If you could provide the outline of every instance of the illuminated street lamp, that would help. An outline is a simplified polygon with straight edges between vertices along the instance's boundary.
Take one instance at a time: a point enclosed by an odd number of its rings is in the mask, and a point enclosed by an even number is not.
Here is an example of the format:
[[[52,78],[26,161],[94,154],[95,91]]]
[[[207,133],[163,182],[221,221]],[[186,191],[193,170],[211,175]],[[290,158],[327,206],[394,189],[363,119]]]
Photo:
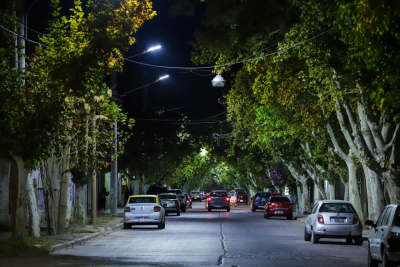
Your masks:
[[[149,49],[143,51],[142,53],[128,57],[124,58],[127,59],[132,58],[137,56],[142,55],[155,50],[161,49],[161,45],[158,45],[154,47],[150,47]]]
[[[165,79],[169,77],[169,75],[164,75],[166,76],[163,76],[159,78],[153,82],[150,83],[139,87],[129,91],[123,94],[122,96],[126,96],[127,94],[140,89],[146,87],[159,81]]]
[[[217,71],[217,75],[212,81],[213,88],[214,87],[224,87],[225,83],[226,82],[222,76],[221,76],[219,71]]]

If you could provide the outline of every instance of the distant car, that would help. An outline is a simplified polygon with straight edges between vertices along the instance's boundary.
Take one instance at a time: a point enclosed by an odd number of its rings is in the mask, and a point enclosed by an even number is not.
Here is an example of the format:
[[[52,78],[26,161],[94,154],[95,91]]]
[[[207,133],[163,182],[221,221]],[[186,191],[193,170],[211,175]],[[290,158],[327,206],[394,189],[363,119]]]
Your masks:
[[[248,203],[248,198],[246,190],[241,188],[237,188],[239,189],[235,189],[235,191],[237,198],[237,203]]]
[[[183,194],[182,190],[180,189],[168,189],[168,193],[175,193],[177,196],[180,203],[180,208],[182,212],[186,212],[187,206],[187,201]]]
[[[318,243],[321,238],[345,238],[347,244],[351,244],[353,239],[354,239],[356,245],[362,245],[362,225],[359,220],[359,218],[352,204],[348,201],[334,200],[324,200],[316,203],[311,213],[307,218],[304,231],[304,237],[305,241],[312,241],[312,243]]]
[[[129,229],[133,225],[157,225],[159,229],[165,229],[165,211],[160,202],[158,196],[154,195],[134,195],[130,196],[124,209],[124,219],[123,223],[124,229]]]
[[[254,212],[258,209],[263,209],[265,205],[270,198],[271,197],[271,193],[267,192],[257,192],[252,198],[252,200],[250,206],[251,211]]]
[[[214,190],[216,191],[211,191],[209,195],[206,200],[205,208],[209,211],[213,209],[226,209],[228,213],[230,210],[230,199],[227,192],[223,190]]]
[[[269,200],[264,207],[264,218],[269,220],[270,216],[278,216],[285,217],[289,220],[293,220],[293,213],[291,200],[287,197],[281,196],[272,196]]]
[[[373,227],[368,238],[368,266],[373,267],[377,267],[379,262],[382,262],[382,266],[398,266],[400,263],[400,205],[395,204],[386,206],[384,210],[379,217],[375,225],[374,221],[367,220],[365,224]]]
[[[186,193],[184,193],[185,198],[186,196],[187,202],[187,207],[188,209],[192,209],[192,199],[190,194]]]
[[[230,198],[230,205],[235,206],[233,207],[237,207],[237,198],[235,193],[233,192],[229,192],[228,194]]]
[[[166,216],[169,213],[176,213],[178,217],[179,215],[180,217],[180,203],[176,194],[172,193],[162,193],[158,195],[161,205],[164,207]]]
[[[192,201],[196,201],[196,200],[201,202],[202,200],[202,195],[200,191],[191,191],[191,197]]]

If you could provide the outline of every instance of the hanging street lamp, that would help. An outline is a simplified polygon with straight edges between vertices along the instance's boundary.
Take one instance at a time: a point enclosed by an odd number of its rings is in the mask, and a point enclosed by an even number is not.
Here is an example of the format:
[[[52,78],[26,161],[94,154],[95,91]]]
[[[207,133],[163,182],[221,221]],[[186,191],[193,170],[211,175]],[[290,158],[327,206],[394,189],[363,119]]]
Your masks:
[[[213,88],[214,87],[224,87],[226,80],[224,80],[224,79],[220,74],[219,70],[217,71],[217,75],[212,81]]]

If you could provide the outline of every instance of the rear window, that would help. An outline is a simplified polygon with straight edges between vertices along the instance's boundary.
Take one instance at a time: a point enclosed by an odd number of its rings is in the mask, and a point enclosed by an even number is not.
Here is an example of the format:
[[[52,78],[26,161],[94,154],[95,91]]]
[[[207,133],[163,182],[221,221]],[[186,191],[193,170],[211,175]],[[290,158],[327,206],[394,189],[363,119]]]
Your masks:
[[[268,198],[271,197],[271,194],[267,192],[265,193],[260,193],[256,194],[256,197],[264,198]]]
[[[176,195],[159,195],[159,199],[175,199],[176,200],[177,199]]]
[[[169,189],[168,191],[169,193],[182,194],[182,191],[178,189]]]
[[[326,203],[322,204],[319,210],[319,212],[323,212],[340,213],[356,213],[354,209],[350,204],[346,203]]]
[[[272,197],[270,200],[271,203],[289,203],[291,202],[289,198],[283,197]]]
[[[130,204],[139,203],[157,203],[155,197],[132,197],[134,198],[130,198],[129,201]]]
[[[190,193],[195,194],[200,194],[200,192],[198,191],[193,191]]]
[[[212,195],[210,196],[221,197],[226,197],[227,195],[227,193],[225,192],[212,192]]]

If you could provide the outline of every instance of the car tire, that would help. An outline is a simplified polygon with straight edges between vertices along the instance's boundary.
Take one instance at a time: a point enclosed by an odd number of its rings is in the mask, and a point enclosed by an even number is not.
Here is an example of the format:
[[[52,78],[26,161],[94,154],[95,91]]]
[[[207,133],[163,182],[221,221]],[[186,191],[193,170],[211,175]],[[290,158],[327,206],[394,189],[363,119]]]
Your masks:
[[[265,219],[269,219],[270,217],[270,216],[267,212],[265,215]]]
[[[293,215],[289,215],[288,217],[287,215],[287,220],[293,220]]]
[[[230,207],[228,207],[227,210],[227,212],[230,212]]]
[[[346,240],[346,244],[351,245],[352,243],[352,238],[347,237]]]
[[[252,206],[251,211],[254,212],[257,210],[253,207],[255,206]]]
[[[158,224],[158,229],[164,229],[165,227],[165,220],[164,223],[162,223]]]
[[[200,200],[199,198],[199,202],[202,202],[201,198]]]
[[[211,208],[209,206],[208,208],[208,212],[211,212]]]
[[[124,230],[125,229],[131,229],[131,226],[133,225],[125,223],[123,225]]]
[[[315,244],[319,243],[319,236],[313,232],[313,229],[312,232],[311,237],[311,241],[314,245]]]
[[[181,210],[182,212],[186,212],[186,207],[184,205]]]
[[[177,216],[180,216],[180,211],[178,209],[177,214]]]
[[[368,267],[378,267],[379,262],[377,260],[373,259],[370,251],[370,247],[368,245]]]
[[[306,241],[310,241],[311,239],[311,234],[308,233],[306,229],[306,226],[304,229],[304,240]]]
[[[362,245],[363,241],[362,236],[358,236],[354,238],[355,244],[356,245]]]
[[[386,252],[386,247],[383,251],[382,260],[382,267],[393,267],[394,265],[390,260],[388,257],[387,253]]]

